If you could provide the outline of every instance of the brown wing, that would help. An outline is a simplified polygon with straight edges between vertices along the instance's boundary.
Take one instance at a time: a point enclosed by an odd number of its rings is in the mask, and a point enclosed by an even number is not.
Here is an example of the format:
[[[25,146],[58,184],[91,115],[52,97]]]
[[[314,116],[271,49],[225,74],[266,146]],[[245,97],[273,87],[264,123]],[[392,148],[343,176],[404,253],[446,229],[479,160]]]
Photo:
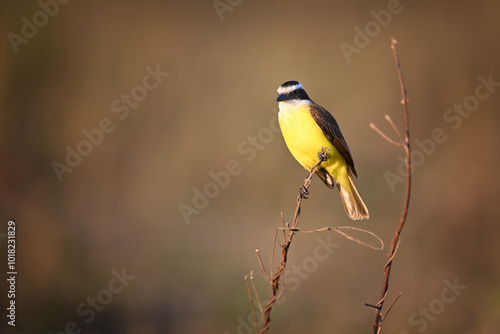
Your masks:
[[[327,110],[320,106],[314,103],[310,104],[310,111],[313,118],[316,122],[327,138],[341,154],[344,158],[350,170],[357,178],[357,174],[355,169],[353,160],[349,149],[347,144],[335,119]],[[323,179],[324,175],[319,176]]]
[[[321,168],[316,171],[316,175],[320,176],[319,177],[325,184],[328,188],[333,189],[335,180],[333,178],[325,169]]]

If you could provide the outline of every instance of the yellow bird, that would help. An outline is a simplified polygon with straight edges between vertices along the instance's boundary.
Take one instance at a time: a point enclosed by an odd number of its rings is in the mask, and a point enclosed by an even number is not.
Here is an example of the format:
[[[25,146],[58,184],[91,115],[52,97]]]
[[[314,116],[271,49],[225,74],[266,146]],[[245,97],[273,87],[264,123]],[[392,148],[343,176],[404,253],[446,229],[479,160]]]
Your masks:
[[[321,163],[320,167],[316,173],[325,184],[331,189],[337,185],[346,213],[352,220],[369,219],[369,212],[354,184],[352,174],[357,175],[349,148],[334,117],[325,109],[311,100],[301,84],[296,81],[287,81],[278,88],[279,113],[278,117],[282,135],[289,150],[294,157],[305,169],[310,171],[313,166],[319,161],[318,154],[322,149],[329,149],[328,160]]]

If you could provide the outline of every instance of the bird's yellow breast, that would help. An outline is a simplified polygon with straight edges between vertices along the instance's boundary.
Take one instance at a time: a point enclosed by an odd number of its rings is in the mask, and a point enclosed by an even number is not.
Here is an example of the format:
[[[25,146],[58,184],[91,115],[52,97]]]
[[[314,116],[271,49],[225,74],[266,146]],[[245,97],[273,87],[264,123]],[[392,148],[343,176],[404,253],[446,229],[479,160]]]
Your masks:
[[[289,150],[294,157],[306,170],[310,170],[318,161],[318,154],[322,149],[330,148],[328,161],[323,162],[321,166],[325,169],[346,189],[350,189],[348,178],[347,165],[341,154],[327,138],[312,116],[309,109],[309,102],[299,101],[300,102],[286,101],[279,103],[279,113],[278,117],[282,135]]]

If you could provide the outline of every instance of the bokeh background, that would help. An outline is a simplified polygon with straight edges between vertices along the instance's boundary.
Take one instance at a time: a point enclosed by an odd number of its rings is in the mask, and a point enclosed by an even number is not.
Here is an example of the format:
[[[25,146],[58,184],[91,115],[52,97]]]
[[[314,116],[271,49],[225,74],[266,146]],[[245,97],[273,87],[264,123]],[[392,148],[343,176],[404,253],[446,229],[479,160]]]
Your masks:
[[[276,88],[286,80],[300,80],[312,98],[334,114],[351,148],[359,176],[356,183],[371,212],[370,221],[351,222],[344,213],[338,194],[314,179],[310,198],[303,205],[300,226],[310,229],[346,225],[369,229],[390,244],[403,204],[404,184],[396,179],[391,186],[386,175],[399,176],[401,149],[386,142],[368,126],[371,121],[395,138],[383,115],[388,114],[402,127],[401,95],[389,38],[396,37],[408,92],[412,141],[415,152],[414,179],[409,216],[393,269],[387,307],[401,291],[401,295],[384,324],[384,333],[458,333],[481,334],[500,333],[499,153],[500,87],[480,88],[480,78],[500,82],[499,3],[492,1],[287,1],[72,1],[65,4],[42,0],[2,3],[0,30],[3,42],[0,54],[0,184],[1,310],[0,332],[9,333],[251,333],[248,322],[251,312],[243,277],[253,270],[262,301],[269,296],[254,250],[259,249],[267,265],[281,211],[290,222],[298,189],[307,173],[291,157],[276,127]],[[376,251],[353,243],[336,234],[296,235],[289,257],[289,286],[272,316],[271,333],[371,333],[374,312],[361,304],[378,302],[387,250]],[[8,220],[17,222],[16,328],[7,325],[6,236]],[[66,164],[67,149],[85,148],[83,131],[98,128],[105,118],[113,128],[59,181],[52,164]],[[149,69],[166,73],[152,90],[141,89]],[[369,39],[358,37],[358,50],[346,58],[340,45],[355,45],[356,31],[369,27]],[[29,37],[13,48],[9,33],[23,37],[23,25],[36,19],[38,32],[24,28]],[[466,102],[472,111],[461,115],[447,110]],[[384,27],[373,16],[394,7],[397,13],[382,17]],[[128,275],[118,292],[117,272]],[[138,98],[128,106],[120,100],[133,94]],[[434,129],[442,129],[439,143],[432,139]],[[476,89],[489,97],[475,101]],[[232,173],[228,179],[221,176],[229,166]],[[222,177],[214,187],[213,173]],[[209,192],[205,201],[198,192]],[[414,141],[428,144],[421,149]]]

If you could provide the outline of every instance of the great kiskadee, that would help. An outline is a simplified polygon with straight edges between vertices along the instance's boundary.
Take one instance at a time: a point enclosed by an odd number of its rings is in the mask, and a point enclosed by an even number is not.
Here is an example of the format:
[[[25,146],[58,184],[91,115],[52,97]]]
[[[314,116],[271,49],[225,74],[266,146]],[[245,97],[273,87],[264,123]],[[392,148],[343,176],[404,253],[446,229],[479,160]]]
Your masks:
[[[337,185],[347,215],[354,220],[369,219],[369,212],[353,182],[352,174],[357,175],[349,148],[334,117],[325,109],[311,100],[301,84],[296,81],[287,81],[278,88],[279,113],[278,117],[282,135],[289,150],[294,157],[306,170],[310,170],[319,160],[318,153],[329,148],[328,160],[321,163],[316,173],[323,182],[331,189]]]

